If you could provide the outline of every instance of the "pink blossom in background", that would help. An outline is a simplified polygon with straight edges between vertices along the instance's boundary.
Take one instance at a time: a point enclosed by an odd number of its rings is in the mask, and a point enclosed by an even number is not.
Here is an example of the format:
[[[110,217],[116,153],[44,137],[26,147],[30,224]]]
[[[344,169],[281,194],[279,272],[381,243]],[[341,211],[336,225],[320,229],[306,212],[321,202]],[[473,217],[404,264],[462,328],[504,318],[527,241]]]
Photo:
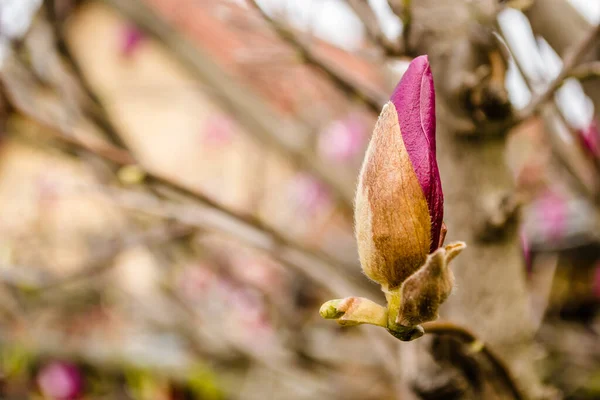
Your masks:
[[[536,204],[539,224],[542,232],[548,241],[560,241],[564,236],[567,229],[567,204],[565,199],[555,192],[548,191],[540,197]]]
[[[236,256],[231,261],[231,266],[233,271],[237,278],[246,283],[260,289],[265,292],[274,292],[276,288],[281,287],[281,278],[276,270],[273,268],[266,262],[255,257],[243,256]]]
[[[578,133],[582,143],[587,152],[595,158],[600,159],[600,132],[598,128],[598,124],[596,120],[593,120],[587,127],[579,130]]]
[[[190,301],[199,301],[203,299],[208,289],[217,279],[216,275],[208,265],[200,263],[198,264],[193,264],[185,268],[178,277],[178,286],[183,296]]]
[[[320,182],[312,176],[306,173],[299,173],[292,178],[289,184],[289,196],[294,205],[304,210],[309,214],[313,215],[327,206],[330,202],[330,196],[326,187]]]
[[[344,119],[334,121],[326,127],[319,136],[318,145],[318,152],[325,158],[332,161],[341,162],[349,161],[359,154],[364,146],[366,138],[366,127],[364,123],[358,115],[350,114]]]
[[[258,293],[254,291],[242,288],[238,288],[229,293],[229,301],[235,313],[237,320],[243,327],[249,339],[259,337],[266,338],[265,335],[271,332],[272,328],[264,302]]]
[[[125,57],[129,57],[133,55],[136,50],[138,49],[140,44],[143,40],[145,36],[141,30],[136,26],[131,24],[126,24],[122,29],[120,41],[120,49],[121,55]]]
[[[222,146],[230,143],[234,136],[236,127],[234,121],[227,115],[216,113],[208,117],[204,123],[203,132],[203,139],[205,144],[213,146]]]
[[[39,175],[36,180],[36,188],[37,192],[38,204],[42,207],[49,207],[56,204],[60,198],[60,188],[57,182],[57,178],[49,173],[45,173]]]
[[[64,362],[60,362],[56,361],[46,365],[39,371],[37,378],[37,382],[41,392],[47,398],[55,400],[69,400],[78,398],[81,393],[83,384],[82,377],[79,371],[74,365]]]

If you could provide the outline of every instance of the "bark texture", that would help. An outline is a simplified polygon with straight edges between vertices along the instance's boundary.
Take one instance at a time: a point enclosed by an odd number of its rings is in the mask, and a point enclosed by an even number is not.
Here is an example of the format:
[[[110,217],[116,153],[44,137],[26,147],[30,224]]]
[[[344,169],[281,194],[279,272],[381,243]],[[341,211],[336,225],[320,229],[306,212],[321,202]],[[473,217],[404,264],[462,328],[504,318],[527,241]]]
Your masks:
[[[442,317],[469,328],[499,353],[510,367],[525,398],[551,398],[547,390],[543,389],[535,370],[532,352],[533,336],[522,258],[514,218],[506,219],[507,223],[499,226],[492,222],[504,199],[513,189],[512,177],[504,162],[504,135],[491,134],[496,124],[508,116],[499,112],[506,103],[503,78],[505,73],[496,69],[505,67],[494,62],[498,47],[491,33],[498,7],[496,1],[486,0],[445,2],[433,0],[413,2],[409,39],[410,49],[414,54],[428,54],[432,67],[438,100],[438,158],[445,198],[445,222],[448,227],[448,241],[463,240],[469,245],[452,267],[456,277],[456,289],[442,309]],[[403,347],[403,362],[405,378],[417,396],[426,399],[509,399],[514,397],[498,378],[492,367],[476,352],[450,337],[439,336],[420,340]]]

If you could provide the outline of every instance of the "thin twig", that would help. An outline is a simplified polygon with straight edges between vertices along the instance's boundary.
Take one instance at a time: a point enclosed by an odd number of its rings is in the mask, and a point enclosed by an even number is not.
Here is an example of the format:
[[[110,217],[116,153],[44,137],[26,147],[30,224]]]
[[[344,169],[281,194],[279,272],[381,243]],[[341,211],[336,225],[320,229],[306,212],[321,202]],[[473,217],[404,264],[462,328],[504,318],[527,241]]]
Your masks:
[[[247,245],[270,253],[273,258],[284,264],[297,270],[334,293],[351,293],[355,291],[364,294],[368,293],[366,282],[358,272],[349,276],[350,271],[342,271],[311,253],[303,251],[293,244],[274,235],[270,232],[232,217],[222,210],[199,204],[189,205],[160,200],[149,194],[119,189],[105,188],[111,196],[112,200],[121,207],[141,212],[158,217],[174,220],[187,226],[214,230],[236,238]]]
[[[410,9],[412,0],[387,0],[388,4],[393,13],[399,18],[403,25],[403,30],[401,38],[402,42],[402,48],[405,53],[410,53],[408,42],[408,38],[410,30],[411,18],[411,14]]]
[[[580,65],[572,69],[571,73],[570,73],[569,77],[577,79],[580,81],[584,81],[592,79],[596,79],[600,78],[600,61],[590,61],[592,62],[587,62]]]
[[[289,368],[289,366],[294,364],[290,354],[282,357],[272,356],[265,352],[256,349],[251,346],[245,346],[241,345],[225,335],[221,340],[226,342],[237,351],[272,372],[288,379],[294,380],[310,378],[314,376],[311,372],[297,368]],[[189,306],[176,290],[169,286],[164,288],[165,294],[171,298],[176,306],[189,317],[181,321],[181,326],[180,330],[184,337],[196,346],[201,346],[194,331],[190,326],[198,325],[202,320],[197,310]],[[330,394],[333,389],[324,383],[319,389]],[[190,319],[196,323],[189,324]]]
[[[366,0],[345,0],[362,22],[365,28],[367,34],[373,42],[381,48],[387,56],[399,56],[403,55],[403,49],[400,41],[395,42],[388,39],[383,31],[375,13],[369,4]]]
[[[558,88],[564,83],[565,79],[569,77],[572,71],[586,54],[587,51],[597,38],[600,32],[600,25],[596,25],[582,40],[571,48],[564,56],[562,69],[558,76],[553,80],[543,92],[533,97],[529,104],[518,114],[518,119],[522,121],[540,110],[541,106],[551,99]]]
[[[364,87],[350,78],[347,74],[326,60],[319,56],[290,29],[272,18],[262,10],[255,0],[248,0],[251,6],[253,6],[270,25],[281,38],[299,51],[299,52],[306,61],[322,70],[328,77],[333,82],[345,92],[358,98],[363,100],[370,109],[378,115],[382,107],[387,101],[387,96],[375,90]]]
[[[195,232],[196,230],[181,224],[172,225],[167,223],[165,226],[136,235],[110,249],[105,255],[99,257],[89,264],[77,271],[64,277],[59,278],[49,282],[46,282],[35,288],[36,293],[45,292],[62,287],[68,284],[79,281],[92,278],[104,272],[113,266],[115,258],[127,248],[139,245],[143,245],[152,246],[162,244],[185,237]]]
[[[454,324],[450,322],[438,321],[424,323],[423,326],[426,334],[447,335],[455,337],[460,340],[468,343],[486,357],[498,374],[504,381],[516,400],[523,400],[526,398],[521,393],[509,368],[499,356],[485,343],[478,339],[476,335],[466,328]]]
[[[88,80],[78,62],[72,53],[67,43],[65,38],[63,25],[56,14],[56,0],[45,0],[44,2],[47,18],[54,34],[55,44],[58,50],[62,55],[69,67],[71,72],[77,80],[81,89],[91,102],[87,105],[91,108],[88,113],[90,118],[98,125],[102,128],[112,142],[120,146],[124,145],[115,127],[109,118],[105,107],[101,100],[95,93],[90,82]]]
[[[282,117],[274,113],[264,100],[249,90],[234,79],[200,49],[184,37],[140,0],[103,0],[108,4],[136,23],[140,27],[163,43],[168,50],[198,79],[211,88],[215,100],[226,110],[232,113],[245,128],[259,139],[277,149],[300,167],[309,171],[328,184],[346,215],[351,215],[354,192],[354,177],[338,168],[333,168],[314,154],[307,144],[311,134],[303,127],[290,121],[282,121]]]
[[[584,181],[573,165],[573,162],[565,156],[563,149],[556,146],[555,141],[550,140],[551,148],[554,157],[571,178],[570,180],[579,192],[588,198],[594,198],[595,194],[588,184]],[[505,40],[508,51],[517,69],[529,90],[534,94],[534,87],[524,70],[521,60],[515,57],[515,52],[509,40]],[[557,118],[553,124],[563,124],[568,131],[574,136],[574,131],[568,128],[568,124],[564,116],[554,102],[546,103],[550,110],[550,115]],[[533,115],[531,114],[525,114],[524,110],[507,123],[507,129],[513,127]],[[502,32],[500,25],[496,23],[497,32]],[[537,111],[537,107],[541,107],[544,103],[541,103],[532,110]],[[574,143],[580,143],[579,138],[574,138]],[[532,105],[534,100],[529,103]]]
[[[286,261],[318,281],[326,287],[333,288],[313,270],[332,271],[338,278],[333,285],[335,292],[343,296],[352,294],[354,289],[348,287],[335,266],[343,266],[340,270],[360,286],[369,287],[365,284],[357,283],[364,281],[357,266],[344,264],[319,250],[314,250],[290,240],[282,233],[272,228],[254,216],[229,209],[201,193],[193,190],[151,171],[143,170],[148,185],[164,189],[209,208],[221,215],[219,223],[238,227],[232,232],[229,227],[229,233],[246,234],[245,241],[253,246],[260,245],[269,251],[277,251],[281,248],[287,249]],[[44,110],[37,107],[31,95],[25,93],[35,93],[35,88],[30,87],[31,83],[26,70],[14,60],[7,60],[5,67],[0,75],[0,79],[5,83],[7,95],[13,106],[27,116],[49,128],[43,131],[65,144],[83,150],[100,157],[118,166],[137,164],[134,156],[126,150],[105,142],[89,140],[66,131],[66,127],[60,124],[50,115],[42,113]],[[257,232],[261,240],[248,236],[248,232]],[[265,248],[264,243],[265,239],[270,244]]]
[[[393,13],[399,18],[404,25],[404,31],[406,34],[407,26],[410,22],[410,6],[411,0],[388,0],[388,4]]]

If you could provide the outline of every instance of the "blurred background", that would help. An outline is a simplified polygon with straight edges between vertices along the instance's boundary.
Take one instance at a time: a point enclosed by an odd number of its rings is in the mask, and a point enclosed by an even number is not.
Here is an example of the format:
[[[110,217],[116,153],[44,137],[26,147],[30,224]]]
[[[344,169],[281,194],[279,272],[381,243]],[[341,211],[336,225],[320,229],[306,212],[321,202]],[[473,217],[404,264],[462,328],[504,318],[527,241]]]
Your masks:
[[[600,0],[443,1],[329,0],[1,0],[0,15],[0,399],[509,399],[480,383],[487,380],[481,360],[455,356],[450,347],[413,348],[375,327],[343,328],[318,316],[319,304],[331,298],[362,295],[383,303],[379,288],[362,275],[353,238],[352,201],[356,177],[377,116],[410,61],[416,55],[429,53],[438,93],[438,155],[446,199],[445,214],[451,240],[465,240],[470,248],[456,261],[457,289],[442,317],[462,323],[499,350],[526,392],[531,385],[552,388],[552,395],[526,398],[599,399],[600,389],[600,138],[597,118],[600,108]],[[421,373],[423,350],[435,356],[439,370]],[[533,350],[526,355],[515,347],[514,336]]]

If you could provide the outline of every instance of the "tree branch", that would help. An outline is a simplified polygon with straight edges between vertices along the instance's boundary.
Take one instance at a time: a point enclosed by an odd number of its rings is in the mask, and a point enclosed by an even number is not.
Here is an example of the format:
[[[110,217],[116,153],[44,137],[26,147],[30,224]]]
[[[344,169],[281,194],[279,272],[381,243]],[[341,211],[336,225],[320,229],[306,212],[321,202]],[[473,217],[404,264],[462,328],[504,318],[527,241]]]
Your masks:
[[[280,232],[273,229],[256,217],[230,210],[206,196],[148,170],[143,170],[147,184],[190,200],[204,210],[204,214],[191,225],[199,228],[212,224],[212,228],[222,231],[239,238],[249,245],[271,252],[284,263],[300,271],[342,297],[358,292],[364,295],[378,295],[371,285],[367,284],[357,265],[344,265],[319,250],[312,250],[293,242]],[[15,108],[27,116],[49,128],[44,131],[64,144],[100,157],[116,166],[121,167],[137,163],[134,156],[126,150],[101,141],[93,141],[74,134],[58,121],[59,119],[37,104],[33,97],[36,89],[26,71],[15,59],[5,60],[5,66],[0,72],[0,80],[4,85],[8,99]],[[344,266],[338,269],[333,265]]]
[[[312,50],[310,46],[297,37],[295,33],[290,29],[279,23],[264,12],[256,2],[255,0],[248,0],[251,6],[256,9],[282,39],[298,50],[305,60],[318,68],[341,89],[345,92],[364,101],[368,108],[379,115],[382,107],[388,100],[386,95],[375,90],[361,86],[359,83],[355,82],[345,73],[331,63],[320,57]]]
[[[559,74],[548,86],[545,91],[533,97],[528,106],[519,113],[518,120],[523,120],[539,111],[540,107],[552,98],[557,89],[563,84],[565,79],[569,77],[574,69],[586,54],[589,49],[595,42],[600,32],[600,24],[591,29],[581,41],[577,43],[571,48],[569,48],[564,57],[562,70]]]
[[[525,11],[534,33],[544,38],[555,51],[560,55],[564,55],[573,45],[581,40],[592,26],[574,7],[568,0],[535,0]],[[594,80],[583,82],[583,87],[584,91],[594,104],[595,108],[594,112],[596,119],[600,120],[600,81]],[[585,58],[586,61],[597,59],[600,51],[600,46],[597,46],[589,51]]]
[[[476,335],[466,328],[454,324],[450,322],[438,321],[423,323],[423,327],[426,334],[445,335],[449,335],[455,337],[460,340],[468,343],[475,352],[483,354],[488,360],[501,378],[516,400],[524,400],[525,398],[518,387],[508,366],[488,345],[478,339]]]
[[[551,82],[543,93],[537,95],[533,94],[533,87],[521,64],[521,60],[516,58],[510,42],[506,41],[509,52],[518,70],[532,94],[532,99],[527,107],[515,116],[509,125],[513,126],[524,121],[537,112],[543,111],[545,105],[549,106],[544,119],[554,130],[559,129],[558,124],[568,130],[570,134],[574,135],[573,129],[569,129],[568,124],[560,110],[552,100],[552,96],[564,81],[568,77],[579,68],[577,64],[578,59],[598,36],[598,28],[596,27],[573,48],[568,50],[563,67],[558,77]],[[555,158],[568,174],[571,182],[578,191],[586,197],[594,200],[597,195],[592,183],[585,179],[582,175],[582,159],[585,163],[585,158],[577,159],[565,152],[563,146],[557,146],[556,141],[550,140],[551,149]],[[574,143],[580,143],[579,138],[574,138]],[[500,26],[497,30],[501,32]],[[553,135],[549,133],[551,139]]]
[[[89,100],[86,105],[90,108],[88,115],[94,122],[100,126],[112,142],[122,147],[125,145],[118,134],[117,130],[108,117],[106,109],[100,98],[94,92],[91,84],[87,79],[80,66],[67,44],[64,35],[62,22],[56,14],[56,0],[45,0],[44,3],[47,18],[52,30],[56,47],[66,62],[71,72],[77,80],[80,87]]]
[[[382,30],[376,15],[370,5],[366,0],[347,0],[347,2],[354,12],[362,22],[365,28],[365,30],[370,39],[383,50],[385,55],[390,56],[399,56],[403,55],[404,49],[400,42],[395,42],[388,39]]]
[[[262,141],[273,146],[303,168],[316,175],[329,185],[347,215],[351,215],[354,192],[354,177],[337,168],[333,168],[314,155],[308,148],[309,131],[290,121],[281,121],[281,117],[275,114],[263,100],[229,76],[203,52],[182,36],[139,0],[103,0],[136,23],[140,27],[165,44],[166,48],[199,80],[209,86],[220,105],[237,117],[241,124]]]
[[[577,79],[580,81],[584,81],[592,79],[596,79],[600,78],[600,61],[590,61],[592,62],[587,62],[579,65],[571,70],[569,77]]]

